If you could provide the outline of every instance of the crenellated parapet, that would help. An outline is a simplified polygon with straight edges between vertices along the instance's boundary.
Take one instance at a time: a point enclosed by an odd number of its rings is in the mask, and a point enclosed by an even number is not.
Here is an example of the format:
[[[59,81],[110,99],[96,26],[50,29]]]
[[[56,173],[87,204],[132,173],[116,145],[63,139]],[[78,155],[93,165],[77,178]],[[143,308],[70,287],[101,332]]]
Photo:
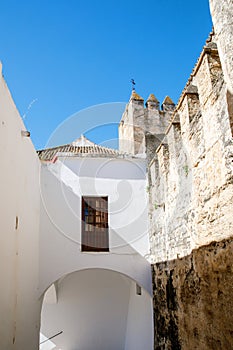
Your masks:
[[[155,110],[155,109],[159,111],[160,109],[160,103],[157,98],[156,98],[154,94],[150,94],[146,102],[146,108],[149,110]]]
[[[172,100],[167,95],[160,109],[160,103],[154,94],[150,94],[144,105],[144,99],[133,90],[130,99],[123,114],[119,127],[119,146],[121,151],[133,154],[147,154],[150,158],[163,139],[175,106]]]
[[[175,108],[175,105],[171,98],[168,96],[166,96],[161,106],[162,111],[165,112],[173,112]]]
[[[148,169],[150,213],[150,234],[151,256],[152,262],[165,261],[189,254],[195,248],[215,240],[220,240],[230,236],[233,231],[233,220],[228,213],[232,211],[233,191],[233,173],[232,160],[233,152],[231,120],[227,98],[227,84],[224,78],[221,61],[218,52],[214,34],[212,32],[182,93],[177,105],[173,110],[162,141],[152,159],[148,158],[150,162]]]

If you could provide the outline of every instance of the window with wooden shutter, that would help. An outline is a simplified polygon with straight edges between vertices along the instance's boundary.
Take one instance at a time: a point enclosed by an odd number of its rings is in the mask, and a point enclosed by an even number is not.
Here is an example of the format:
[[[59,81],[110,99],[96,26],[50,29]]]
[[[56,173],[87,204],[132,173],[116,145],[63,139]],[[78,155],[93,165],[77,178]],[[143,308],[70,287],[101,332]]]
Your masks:
[[[98,252],[105,251],[109,251],[109,246],[108,223],[108,197],[90,197],[86,196],[82,198],[82,251],[94,251]]]

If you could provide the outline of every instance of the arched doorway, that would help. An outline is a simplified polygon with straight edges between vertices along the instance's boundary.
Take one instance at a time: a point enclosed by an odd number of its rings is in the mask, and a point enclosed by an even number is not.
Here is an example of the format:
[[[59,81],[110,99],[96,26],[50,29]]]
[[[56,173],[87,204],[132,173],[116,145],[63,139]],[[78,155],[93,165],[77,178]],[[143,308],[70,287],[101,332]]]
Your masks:
[[[148,292],[144,289],[136,284],[132,279],[118,272],[102,269],[87,269],[71,273],[62,278],[49,288],[45,294],[41,316],[41,333],[46,337],[45,340],[54,335],[59,334],[50,341],[41,344],[41,350],[50,350],[52,349],[69,350],[138,350],[145,349],[152,350],[153,338],[152,299]]]

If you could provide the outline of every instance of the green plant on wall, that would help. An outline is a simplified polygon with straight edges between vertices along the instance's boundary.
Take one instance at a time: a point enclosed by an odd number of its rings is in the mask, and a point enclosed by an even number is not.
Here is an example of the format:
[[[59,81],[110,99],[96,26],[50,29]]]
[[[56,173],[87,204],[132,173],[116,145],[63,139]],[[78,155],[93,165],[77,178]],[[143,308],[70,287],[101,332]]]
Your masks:
[[[186,178],[187,177],[189,173],[189,169],[188,165],[184,165],[183,169],[185,173]]]
[[[159,208],[164,208],[165,210],[165,203],[159,203],[155,202],[154,205],[153,204],[155,210]]]

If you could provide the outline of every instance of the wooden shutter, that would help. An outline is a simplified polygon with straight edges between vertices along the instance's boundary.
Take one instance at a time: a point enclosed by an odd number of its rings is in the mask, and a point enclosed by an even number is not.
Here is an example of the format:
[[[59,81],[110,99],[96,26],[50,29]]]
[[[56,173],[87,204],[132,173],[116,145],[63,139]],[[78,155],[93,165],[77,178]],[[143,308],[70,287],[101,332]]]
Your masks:
[[[82,251],[109,251],[109,246],[108,223],[108,197],[83,197],[82,200]]]

